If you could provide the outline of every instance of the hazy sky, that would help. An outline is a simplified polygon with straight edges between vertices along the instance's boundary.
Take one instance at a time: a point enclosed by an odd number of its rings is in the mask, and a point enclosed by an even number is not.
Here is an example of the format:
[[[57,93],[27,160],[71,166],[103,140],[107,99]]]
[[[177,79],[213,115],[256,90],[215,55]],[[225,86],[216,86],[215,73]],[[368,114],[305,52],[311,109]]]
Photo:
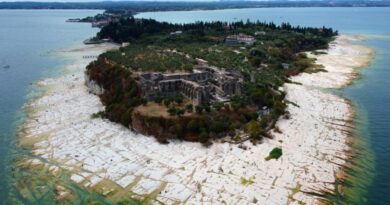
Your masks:
[[[220,1],[218,0],[0,0],[0,2],[21,2],[25,1],[38,2],[88,2],[107,1],[198,1],[202,2],[213,1]],[[248,0],[251,1],[320,1],[318,0]],[[372,1],[390,1],[390,0],[371,0]],[[328,0],[331,1],[340,1],[338,0]],[[238,1],[240,0],[236,0],[234,1]],[[359,0],[355,0],[357,1]]]
[[[24,2],[28,1],[37,2],[89,2],[108,1],[166,1],[191,1],[189,2],[197,1],[201,2],[220,1],[218,0],[0,0],[0,2]],[[250,0],[253,1],[276,1],[274,0]],[[306,0],[298,0],[301,1],[308,1]],[[280,1],[284,1],[282,0],[277,0]],[[295,1],[293,0],[288,0],[291,1]],[[240,0],[236,0],[234,1],[238,1]],[[287,0],[283,0],[285,1]]]
[[[212,1],[219,1],[217,0],[0,0],[0,2],[24,2],[28,1],[35,2],[90,2],[107,1],[199,1],[203,2]]]

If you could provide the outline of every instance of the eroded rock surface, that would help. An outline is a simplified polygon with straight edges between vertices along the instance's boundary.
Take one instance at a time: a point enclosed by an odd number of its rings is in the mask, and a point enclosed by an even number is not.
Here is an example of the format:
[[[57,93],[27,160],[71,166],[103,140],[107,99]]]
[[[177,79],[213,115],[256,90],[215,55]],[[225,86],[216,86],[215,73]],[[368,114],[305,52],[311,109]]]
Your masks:
[[[24,126],[26,134],[23,138],[29,139],[41,137],[40,141],[35,143],[33,153],[50,161],[59,162],[58,168],[52,164],[50,169],[54,174],[59,168],[71,171],[71,179],[81,185],[89,188],[98,187],[103,195],[115,190],[139,197],[143,195],[155,196],[156,200],[169,204],[177,202],[185,204],[298,204],[302,202],[308,204],[315,204],[319,202],[318,198],[304,192],[320,192],[324,190],[331,191],[335,189],[334,183],[336,175],[347,158],[346,154],[348,134],[347,126],[351,116],[350,108],[346,100],[323,91],[317,88],[336,88],[348,83],[354,68],[361,65],[348,63],[355,62],[356,58],[369,55],[368,51],[363,49],[356,53],[356,49],[341,36],[331,47],[327,55],[318,56],[318,62],[325,65],[326,73],[304,74],[291,79],[303,84],[286,84],[283,89],[287,91],[287,99],[299,106],[289,104],[288,108],[292,118],[279,120],[277,124],[282,133],[273,133],[274,139],[267,139],[261,144],[255,146],[245,141],[246,150],[240,148],[236,145],[225,143],[215,143],[209,148],[202,147],[199,143],[173,142],[167,145],[158,144],[154,138],[136,134],[121,126],[102,119],[92,119],[90,115],[104,109],[98,97],[89,93],[84,81],[83,71],[89,60],[81,59],[81,55],[89,55],[101,52],[107,48],[97,47],[87,48],[70,52],[65,55],[80,56],[75,63],[66,68],[70,74],[59,78],[40,81],[40,85],[50,88],[44,96],[30,103],[28,107],[31,111],[30,117]],[[277,160],[265,160],[271,150],[276,147],[283,148],[283,156]],[[31,163],[45,163],[37,160],[31,160]],[[242,183],[249,179],[252,183]],[[115,186],[111,185],[107,181],[114,182]],[[346,64],[344,58],[350,58]],[[349,69],[341,69],[348,65]]]

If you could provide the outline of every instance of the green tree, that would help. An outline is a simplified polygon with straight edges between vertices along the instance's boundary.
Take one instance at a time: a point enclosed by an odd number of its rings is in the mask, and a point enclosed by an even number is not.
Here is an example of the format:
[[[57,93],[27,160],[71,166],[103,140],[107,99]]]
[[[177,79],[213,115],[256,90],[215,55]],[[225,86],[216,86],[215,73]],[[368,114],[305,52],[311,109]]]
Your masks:
[[[222,110],[221,109],[224,105],[224,104],[220,102],[217,102],[213,104],[214,109],[218,111]]]
[[[224,110],[226,111],[230,111],[230,105],[228,104],[224,104]]]
[[[191,104],[187,104],[185,108],[186,108],[187,112],[189,112],[189,113],[193,112],[193,105]]]
[[[200,128],[200,124],[198,120],[194,119],[192,119],[192,121],[191,119],[187,125],[187,129],[193,132],[198,132]]]
[[[169,99],[164,99],[164,101],[163,102],[166,107],[167,107],[171,104],[171,100]]]
[[[184,109],[177,109],[176,111],[176,115],[179,116],[180,116],[184,115],[185,111]]]
[[[199,142],[203,143],[207,143],[209,140],[209,134],[204,130],[202,131],[201,132],[199,136]]]
[[[181,95],[177,95],[174,97],[174,101],[178,104],[181,104],[183,101],[183,96]]]
[[[287,106],[286,104],[280,101],[274,101],[273,106],[274,112],[278,115],[283,115],[285,112],[285,110]]]
[[[257,121],[255,120],[251,120],[253,121],[248,122],[244,127],[245,132],[249,134],[251,138],[256,139],[262,138],[261,137],[261,133],[262,135],[263,131],[261,127]]]
[[[204,108],[205,111],[209,113],[210,111],[211,113],[211,109],[209,105],[205,105]]]
[[[156,103],[161,104],[163,100],[163,98],[161,97],[156,97],[155,100]]]
[[[177,109],[175,107],[171,107],[168,109],[168,113],[173,116],[174,115],[178,114],[177,113]]]
[[[201,114],[204,108],[202,105],[197,105],[196,107],[195,105],[195,109],[198,114]]]

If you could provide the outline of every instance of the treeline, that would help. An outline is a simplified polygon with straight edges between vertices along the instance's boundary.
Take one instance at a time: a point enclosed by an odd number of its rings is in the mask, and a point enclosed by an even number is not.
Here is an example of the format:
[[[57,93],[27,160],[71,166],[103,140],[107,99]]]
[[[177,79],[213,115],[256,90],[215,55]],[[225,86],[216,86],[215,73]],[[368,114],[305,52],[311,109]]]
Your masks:
[[[143,35],[150,35],[163,32],[164,31],[168,32],[172,29],[175,29],[174,25],[165,22],[161,23],[151,19],[147,20],[139,20],[131,17],[129,18],[123,18],[116,22],[112,22],[108,25],[103,27],[97,34],[97,37],[101,39],[106,38],[112,39],[114,41],[120,43],[120,42],[131,41],[138,39]]]
[[[174,24],[165,22],[161,22],[151,19],[136,19],[132,17],[128,18],[123,18],[117,22],[112,22],[108,25],[102,28],[101,30],[97,35],[98,38],[109,38],[116,42],[134,41],[140,38],[158,34],[169,34],[170,32],[180,30],[189,34],[193,34],[194,36],[211,35],[223,35],[250,30],[254,32],[257,30],[273,30],[315,35],[316,36],[326,38],[337,35],[337,31],[333,31],[333,29],[324,27],[320,28],[307,27],[293,26],[288,23],[283,23],[279,26],[272,22],[269,23],[257,21],[256,22],[246,21],[247,22],[241,21],[229,23],[220,21],[210,22],[200,22],[184,24]]]
[[[236,135],[235,131],[238,129],[242,129],[247,123],[257,120],[258,115],[252,107],[252,109],[244,106],[242,107],[233,108],[227,104],[227,105],[217,109],[216,107],[210,105],[196,106],[196,113],[189,116],[167,117],[159,117],[144,115],[135,112],[133,122],[138,121],[132,125],[142,133],[154,136],[159,142],[166,143],[170,139],[176,139],[188,141],[199,142],[205,145],[210,145],[213,139],[217,139],[228,136],[235,137]],[[263,128],[259,126],[259,127],[247,131],[253,133],[252,140],[261,141],[263,136],[267,135]]]

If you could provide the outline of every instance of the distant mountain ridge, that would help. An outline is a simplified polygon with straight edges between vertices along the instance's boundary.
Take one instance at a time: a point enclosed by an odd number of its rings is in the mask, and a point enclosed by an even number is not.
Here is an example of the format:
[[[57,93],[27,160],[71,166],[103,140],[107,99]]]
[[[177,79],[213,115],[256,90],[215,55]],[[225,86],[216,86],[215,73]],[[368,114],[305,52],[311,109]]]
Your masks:
[[[4,2],[0,2],[0,9],[100,9],[104,10],[111,9],[124,9],[129,10],[135,13],[139,12],[156,11],[168,11],[191,10],[208,10],[223,9],[246,8],[280,7],[390,7],[390,0],[379,0],[375,1],[369,0],[333,0],[329,1],[319,0],[287,0],[265,1],[251,1],[243,0],[245,1],[229,0],[221,0],[219,1],[150,1],[119,1],[111,2],[113,1],[79,2]]]

